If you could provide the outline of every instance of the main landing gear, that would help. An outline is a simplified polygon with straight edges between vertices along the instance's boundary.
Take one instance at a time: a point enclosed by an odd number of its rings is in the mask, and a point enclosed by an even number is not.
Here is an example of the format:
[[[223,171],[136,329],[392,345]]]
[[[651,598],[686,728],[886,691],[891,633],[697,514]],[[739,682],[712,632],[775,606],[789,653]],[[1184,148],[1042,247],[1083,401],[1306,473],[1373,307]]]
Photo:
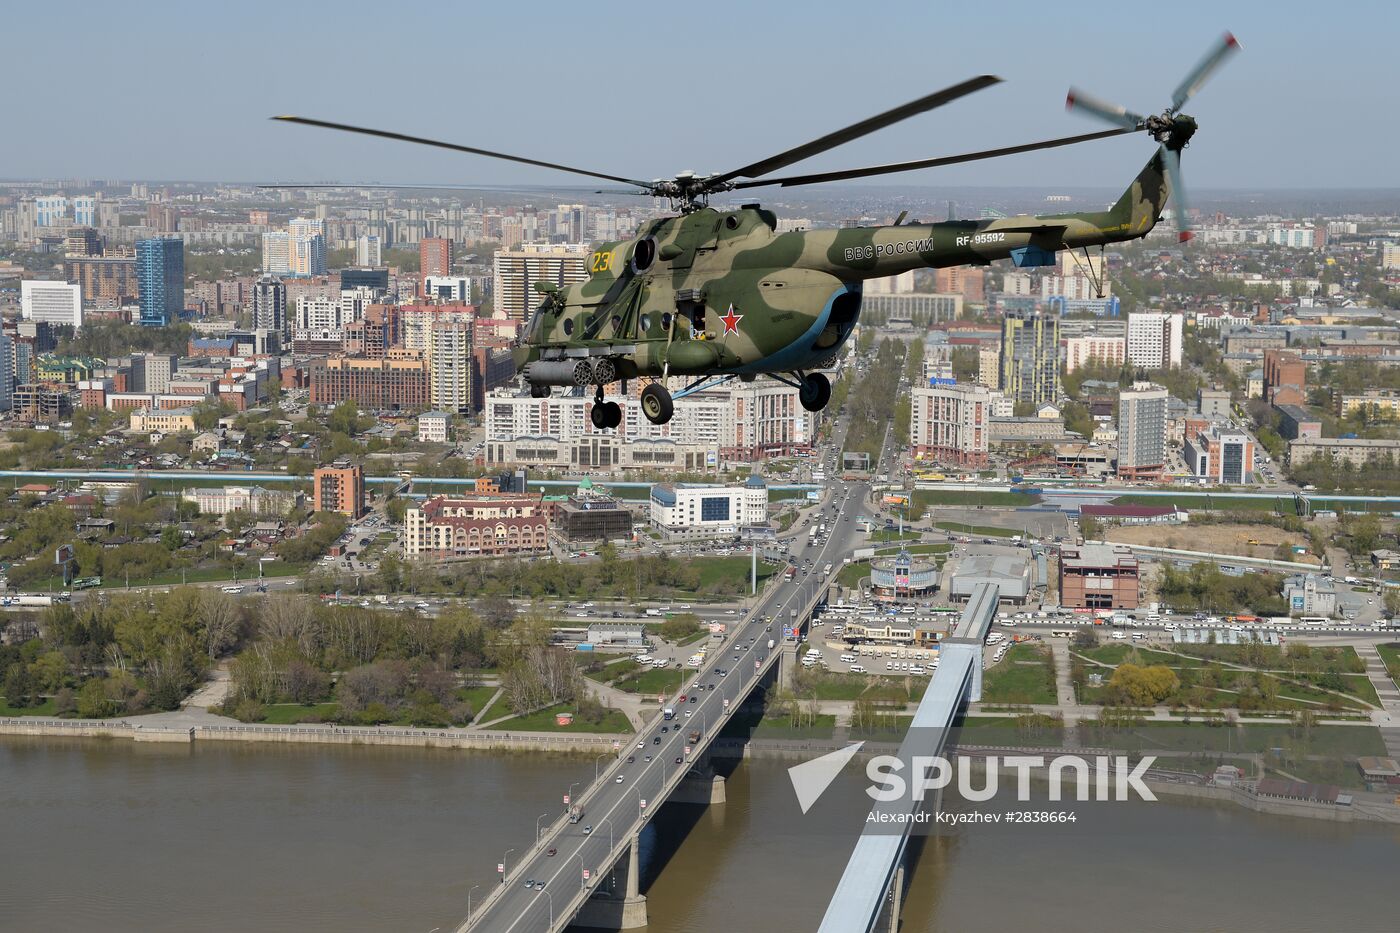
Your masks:
[[[621,407],[615,402],[603,402],[603,387],[599,384],[594,403],[589,416],[594,427],[601,430],[614,429],[620,426],[623,416]]]
[[[671,394],[664,385],[654,382],[645,386],[641,392],[640,403],[643,414],[651,423],[659,425],[667,423],[672,419],[674,411],[674,404]]]
[[[801,382],[799,386],[799,401],[803,408],[809,411],[819,411],[825,408],[831,399],[831,385],[829,380],[822,372],[812,372],[801,377]]]

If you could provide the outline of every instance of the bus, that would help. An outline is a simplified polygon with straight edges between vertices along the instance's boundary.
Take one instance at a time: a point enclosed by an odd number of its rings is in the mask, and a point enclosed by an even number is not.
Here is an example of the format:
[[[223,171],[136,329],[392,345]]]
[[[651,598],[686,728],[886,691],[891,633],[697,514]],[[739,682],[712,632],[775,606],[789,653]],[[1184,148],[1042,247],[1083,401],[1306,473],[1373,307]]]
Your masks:
[[[102,576],[92,576],[94,577],[75,578],[72,583],[72,589],[77,590],[100,587],[102,583]]]

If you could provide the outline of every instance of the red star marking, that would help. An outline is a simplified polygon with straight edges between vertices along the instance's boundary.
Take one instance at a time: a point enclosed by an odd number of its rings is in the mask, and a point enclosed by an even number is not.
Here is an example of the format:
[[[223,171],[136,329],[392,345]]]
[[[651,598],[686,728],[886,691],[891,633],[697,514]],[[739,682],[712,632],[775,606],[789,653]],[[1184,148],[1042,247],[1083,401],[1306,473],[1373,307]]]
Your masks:
[[[744,315],[736,314],[731,303],[725,315],[719,318],[724,324],[724,336],[731,332],[738,334],[739,331],[738,324]]]

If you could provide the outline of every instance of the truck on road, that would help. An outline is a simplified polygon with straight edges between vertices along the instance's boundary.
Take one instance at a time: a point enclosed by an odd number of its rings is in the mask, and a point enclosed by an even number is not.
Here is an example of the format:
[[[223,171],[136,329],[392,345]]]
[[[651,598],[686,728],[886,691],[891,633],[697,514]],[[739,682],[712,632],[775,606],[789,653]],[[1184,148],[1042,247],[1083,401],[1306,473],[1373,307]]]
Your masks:
[[[575,824],[579,822],[583,815],[583,811],[582,807],[578,805],[573,805],[569,811],[569,821],[571,824]]]
[[[664,708],[663,715],[664,720],[667,721],[673,720],[675,716],[675,711],[673,707],[668,706]]]

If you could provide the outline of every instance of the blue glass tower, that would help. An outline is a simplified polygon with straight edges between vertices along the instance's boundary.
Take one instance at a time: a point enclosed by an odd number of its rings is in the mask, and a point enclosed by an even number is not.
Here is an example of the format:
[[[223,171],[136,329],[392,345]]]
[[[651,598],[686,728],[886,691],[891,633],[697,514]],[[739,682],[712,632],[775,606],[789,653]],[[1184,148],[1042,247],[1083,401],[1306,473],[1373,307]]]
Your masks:
[[[140,316],[139,323],[143,326],[165,326],[176,320],[184,305],[184,269],[183,242],[178,238],[154,238],[141,240],[136,243],[136,266],[139,294]]]

